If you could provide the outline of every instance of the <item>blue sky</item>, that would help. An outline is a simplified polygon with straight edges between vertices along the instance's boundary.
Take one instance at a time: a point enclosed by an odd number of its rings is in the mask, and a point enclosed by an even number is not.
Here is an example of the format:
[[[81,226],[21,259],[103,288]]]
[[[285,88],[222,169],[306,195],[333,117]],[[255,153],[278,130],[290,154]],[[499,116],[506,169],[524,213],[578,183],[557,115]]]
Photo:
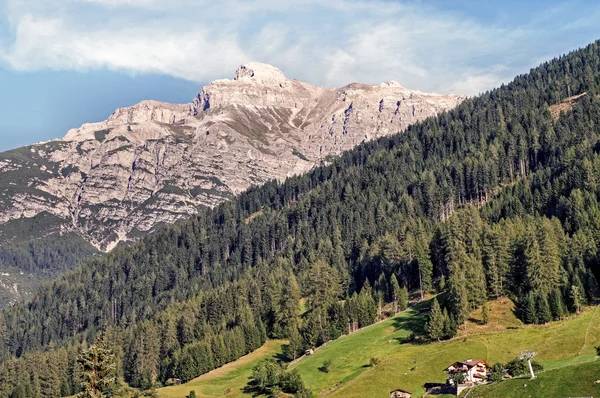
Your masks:
[[[171,102],[189,102],[205,83],[218,78],[231,78],[238,65],[250,61],[261,61],[277,66],[288,76],[324,86],[342,86],[350,82],[376,83],[395,79],[406,87],[426,91],[475,94],[494,87],[548,59],[600,38],[600,1],[533,1],[437,0],[433,1],[351,0],[223,0],[219,1],[149,0],[0,0],[0,150],[64,136],[67,130],[83,123],[104,120],[117,107],[132,105],[144,99],[154,99]]]

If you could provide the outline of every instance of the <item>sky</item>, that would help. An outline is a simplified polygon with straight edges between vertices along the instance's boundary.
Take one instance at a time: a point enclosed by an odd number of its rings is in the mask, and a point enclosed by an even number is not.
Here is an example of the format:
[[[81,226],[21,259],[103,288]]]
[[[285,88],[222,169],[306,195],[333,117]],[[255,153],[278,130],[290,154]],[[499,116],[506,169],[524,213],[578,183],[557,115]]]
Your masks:
[[[114,109],[150,99],[179,103],[190,102],[204,84],[219,78],[232,78],[238,65],[251,61],[265,62],[280,68],[286,76],[322,86],[339,87],[352,82],[373,83],[394,80],[409,88],[429,92],[476,95],[506,82],[544,61],[600,39],[600,2],[593,0],[558,1],[424,0],[403,1],[381,0],[219,0],[0,0],[0,151],[64,136],[69,128],[106,119]]]

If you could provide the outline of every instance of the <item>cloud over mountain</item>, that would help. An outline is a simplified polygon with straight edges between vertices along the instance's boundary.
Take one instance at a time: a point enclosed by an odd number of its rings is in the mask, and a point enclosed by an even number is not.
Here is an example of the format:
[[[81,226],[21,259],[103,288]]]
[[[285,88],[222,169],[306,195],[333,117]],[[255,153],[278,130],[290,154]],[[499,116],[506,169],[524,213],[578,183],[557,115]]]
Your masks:
[[[287,75],[319,85],[338,86],[349,81],[375,82],[394,79],[412,87],[426,90],[474,94],[500,84],[516,73],[525,72],[537,60],[593,39],[595,21],[600,17],[600,6],[558,5],[519,21],[481,19],[418,2],[392,2],[385,0],[320,2],[309,0],[280,1],[266,0],[249,1],[231,0],[219,2],[200,1],[196,2],[144,0],[6,0],[4,14],[7,30],[0,38],[0,61],[17,71],[47,69],[80,71],[101,68],[139,73],[159,73],[203,83],[223,75],[237,65],[254,59],[279,66]],[[556,29],[556,21],[566,14],[574,17]],[[579,34],[565,38],[565,33],[573,31]]]

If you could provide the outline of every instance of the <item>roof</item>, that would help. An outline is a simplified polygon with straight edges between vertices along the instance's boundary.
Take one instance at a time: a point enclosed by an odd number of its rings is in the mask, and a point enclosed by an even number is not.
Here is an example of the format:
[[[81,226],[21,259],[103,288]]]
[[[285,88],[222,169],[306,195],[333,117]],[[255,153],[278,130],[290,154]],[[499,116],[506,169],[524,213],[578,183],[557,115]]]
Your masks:
[[[390,394],[395,392],[399,392],[403,393],[412,394],[411,392],[401,389],[396,389],[392,391],[391,390]]]
[[[470,360],[456,362],[444,369],[444,370],[448,370],[451,367],[461,366],[465,366],[469,369],[480,364],[485,364],[485,366],[489,367],[489,364],[483,360],[476,360],[468,359]]]

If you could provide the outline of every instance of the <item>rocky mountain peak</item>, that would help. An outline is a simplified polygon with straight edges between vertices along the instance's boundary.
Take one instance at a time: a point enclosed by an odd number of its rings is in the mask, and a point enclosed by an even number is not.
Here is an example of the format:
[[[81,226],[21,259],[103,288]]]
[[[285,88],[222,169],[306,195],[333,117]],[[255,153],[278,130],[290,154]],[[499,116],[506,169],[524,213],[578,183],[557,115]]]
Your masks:
[[[0,153],[0,187],[7,187],[0,195],[0,243],[11,239],[3,231],[3,225],[12,225],[8,230],[29,229],[31,224],[45,226],[35,231],[42,236],[58,232],[76,232],[101,250],[110,250],[120,242],[134,239],[165,225],[195,214],[200,206],[215,206],[253,185],[302,173],[363,142],[403,131],[411,124],[457,106],[466,96],[428,94],[406,89],[395,81],[374,85],[353,83],[340,88],[321,88],[286,77],[279,69],[263,63],[251,62],[238,67],[234,79],[216,80],[205,86],[190,104],[172,104],[156,101],[143,101],[133,106],[116,109],[105,121],[85,124],[69,131],[63,139]],[[44,223],[35,222],[40,216]]]
[[[234,80],[246,82],[250,82],[267,85],[275,85],[287,83],[287,79],[281,71],[275,67],[264,63],[256,62],[251,62],[240,66],[236,69]]]

